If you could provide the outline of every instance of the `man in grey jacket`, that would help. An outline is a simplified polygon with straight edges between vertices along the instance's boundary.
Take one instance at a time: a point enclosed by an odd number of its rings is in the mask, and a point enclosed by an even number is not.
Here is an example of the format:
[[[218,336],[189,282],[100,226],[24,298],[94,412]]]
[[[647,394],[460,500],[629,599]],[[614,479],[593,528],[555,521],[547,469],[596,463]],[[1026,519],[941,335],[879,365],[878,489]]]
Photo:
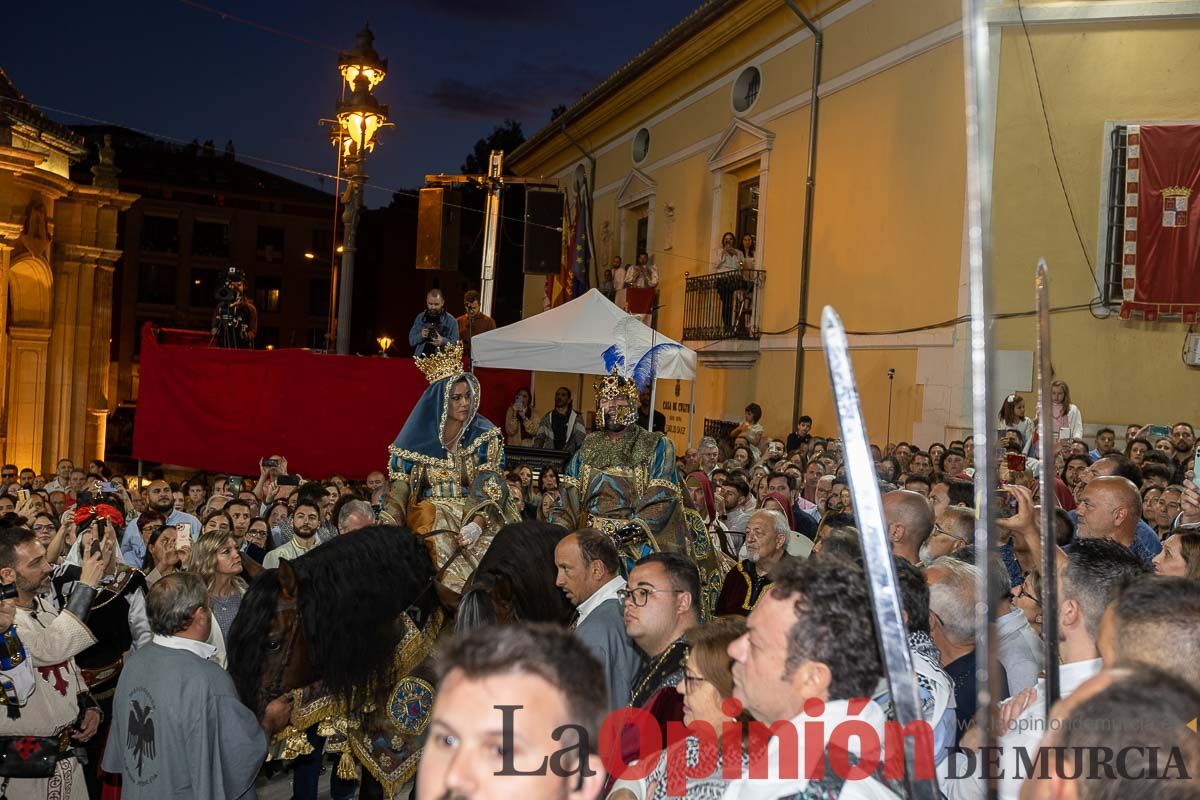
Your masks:
[[[623,603],[617,598],[617,592],[625,587],[625,581],[619,574],[620,559],[614,544],[606,535],[592,528],[585,528],[564,537],[555,548],[556,584],[577,609],[572,625],[575,634],[591,651],[603,665],[608,685],[610,710],[629,705],[632,681],[641,663],[641,656],[625,632]]]
[[[122,797],[131,800],[169,797],[202,800],[238,800],[255,797],[254,781],[266,756],[268,739],[286,725],[291,713],[291,698],[281,697],[268,704],[261,721],[240,700],[230,676],[212,660],[216,649],[205,643],[213,623],[204,584],[196,575],[177,572],[157,582],[146,598],[153,642],[131,654],[121,675],[114,699],[112,727],[102,765],[105,771],[123,775]]]

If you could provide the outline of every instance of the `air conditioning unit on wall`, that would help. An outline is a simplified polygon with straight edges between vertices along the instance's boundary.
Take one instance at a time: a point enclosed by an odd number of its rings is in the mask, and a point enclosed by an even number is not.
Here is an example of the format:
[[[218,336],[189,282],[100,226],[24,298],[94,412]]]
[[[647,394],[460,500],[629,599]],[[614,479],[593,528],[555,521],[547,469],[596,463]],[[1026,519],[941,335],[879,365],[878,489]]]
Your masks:
[[[1183,359],[1186,364],[1192,367],[1200,367],[1200,332],[1189,332],[1186,337],[1184,346]]]

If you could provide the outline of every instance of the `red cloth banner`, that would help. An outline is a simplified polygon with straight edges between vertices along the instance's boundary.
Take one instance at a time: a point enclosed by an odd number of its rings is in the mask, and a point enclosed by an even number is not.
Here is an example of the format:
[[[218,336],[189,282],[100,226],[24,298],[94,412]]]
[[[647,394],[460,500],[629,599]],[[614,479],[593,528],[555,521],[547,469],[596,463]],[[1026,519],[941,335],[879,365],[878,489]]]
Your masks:
[[[428,383],[411,359],[325,355],[299,349],[272,350],[236,350],[159,344],[146,326],[142,332],[140,379],[133,448],[134,458],[203,470],[257,476],[260,458],[276,453],[288,459],[289,472],[313,479],[337,474],[360,480],[373,470],[387,470],[388,448]],[[518,388],[530,386],[530,372],[477,368],[482,394],[480,414],[502,427],[504,415]]]
[[[1125,235],[1122,279],[1123,299],[1120,315],[1123,319],[1137,318],[1153,321],[1163,315],[1180,316],[1185,323],[1195,323],[1200,309],[1200,124],[1130,125],[1127,130]]]

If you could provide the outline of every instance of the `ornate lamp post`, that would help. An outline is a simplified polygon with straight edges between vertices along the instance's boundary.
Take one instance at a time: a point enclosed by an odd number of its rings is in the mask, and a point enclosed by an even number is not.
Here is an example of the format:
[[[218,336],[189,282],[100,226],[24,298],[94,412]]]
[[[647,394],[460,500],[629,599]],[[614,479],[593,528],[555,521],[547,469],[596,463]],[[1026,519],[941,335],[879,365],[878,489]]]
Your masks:
[[[373,47],[373,35],[367,26],[357,35],[355,50],[339,55],[339,70],[348,86],[348,95],[335,106],[338,129],[335,138],[342,164],[342,173],[348,185],[342,195],[344,235],[339,283],[337,287],[337,316],[336,347],[338,354],[348,354],[353,293],[353,274],[357,223],[362,204],[362,187],[367,178],[364,169],[365,155],[373,149],[378,131],[387,124],[388,107],[380,104],[371,91],[386,75],[387,61],[379,57]]]

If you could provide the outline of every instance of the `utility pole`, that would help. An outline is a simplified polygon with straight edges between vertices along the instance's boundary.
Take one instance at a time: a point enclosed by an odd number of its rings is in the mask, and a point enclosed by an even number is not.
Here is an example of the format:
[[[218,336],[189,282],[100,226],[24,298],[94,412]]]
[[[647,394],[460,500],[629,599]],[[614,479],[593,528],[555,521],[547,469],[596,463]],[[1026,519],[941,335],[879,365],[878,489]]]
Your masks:
[[[496,271],[495,266],[501,214],[501,197],[504,187],[511,184],[538,187],[558,187],[555,182],[540,178],[504,177],[503,172],[504,152],[498,150],[490,152],[487,175],[466,175],[426,174],[425,179],[426,186],[431,187],[464,184],[487,187],[484,215],[483,246],[480,277],[480,312],[491,317],[494,303]],[[448,265],[441,265],[444,270]]]
[[[490,153],[487,180],[489,188],[485,209],[485,223],[480,285],[480,297],[481,313],[488,316],[492,314],[494,291],[496,246],[497,242],[501,195],[503,187],[502,171],[504,152],[495,150]]]

